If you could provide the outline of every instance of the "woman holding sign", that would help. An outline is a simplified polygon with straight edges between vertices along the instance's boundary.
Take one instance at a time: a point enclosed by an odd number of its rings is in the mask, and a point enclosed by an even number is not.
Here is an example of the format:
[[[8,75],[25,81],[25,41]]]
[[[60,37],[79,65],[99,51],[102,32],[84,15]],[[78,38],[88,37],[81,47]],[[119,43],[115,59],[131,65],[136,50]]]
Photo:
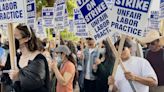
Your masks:
[[[114,61],[115,59],[110,47],[107,41],[104,41],[102,42],[104,46],[103,46],[100,48],[99,49],[100,55],[99,59],[96,59],[96,62],[93,66],[94,73],[97,77],[96,83],[98,85],[96,86],[97,90],[96,92],[108,92],[108,75],[109,77],[112,73],[113,68],[114,64]]]
[[[22,54],[19,60],[18,61],[17,65],[19,69],[20,70],[12,70],[9,75],[10,77],[14,82],[14,86],[13,86],[15,91],[18,92],[49,92],[49,71],[47,61],[45,57],[43,56],[39,50],[40,50],[40,47],[37,39],[33,31],[29,30],[27,26],[22,24],[21,24],[17,26],[15,30],[15,34],[14,34],[16,39],[18,39],[19,43],[19,48]]]

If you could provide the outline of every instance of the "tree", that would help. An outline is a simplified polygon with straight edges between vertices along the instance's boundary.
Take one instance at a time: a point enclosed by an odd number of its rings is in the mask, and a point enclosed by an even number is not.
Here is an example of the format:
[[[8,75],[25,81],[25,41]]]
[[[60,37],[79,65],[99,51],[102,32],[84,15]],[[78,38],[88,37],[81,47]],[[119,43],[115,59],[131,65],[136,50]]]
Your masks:
[[[75,9],[77,7],[76,2],[76,0],[67,0],[66,3],[68,14],[69,19],[72,19],[74,14],[73,15],[74,11],[74,7]]]
[[[47,6],[52,7],[54,5],[54,1],[56,0],[36,0],[37,16],[39,16],[37,17],[41,16],[42,7],[49,7]]]

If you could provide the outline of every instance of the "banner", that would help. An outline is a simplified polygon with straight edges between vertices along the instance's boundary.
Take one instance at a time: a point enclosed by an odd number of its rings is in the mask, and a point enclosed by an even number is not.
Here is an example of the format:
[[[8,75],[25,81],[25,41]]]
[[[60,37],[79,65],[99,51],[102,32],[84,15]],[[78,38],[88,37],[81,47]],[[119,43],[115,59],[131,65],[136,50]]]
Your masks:
[[[36,11],[36,5],[35,0],[26,0],[27,2],[27,23],[31,28],[35,29],[36,17],[37,16]]]
[[[26,15],[25,9],[26,9],[25,3],[24,0],[0,0],[0,23],[2,24],[7,23],[11,23],[15,22],[20,23],[25,23]]]
[[[96,42],[98,42],[108,37],[109,35],[110,37],[113,33],[110,28],[110,23],[111,23],[109,19],[109,14],[112,13],[110,9],[111,6],[106,4],[105,0],[77,0],[77,5],[78,5],[81,12],[88,26],[89,30],[89,31],[93,31],[92,37],[94,38]],[[107,0],[109,1],[111,0]]]
[[[112,8],[111,13],[109,13],[110,23],[110,27],[108,28],[112,28],[110,29],[115,30],[119,32],[119,33],[123,33],[123,34],[135,37],[139,37],[139,38],[144,36],[145,34],[145,30],[147,26],[148,20],[147,22],[148,17],[148,13],[151,2],[151,0],[115,0],[114,4]]]
[[[43,26],[47,28],[54,28],[54,20],[53,22],[54,14],[54,8],[52,7],[46,7],[42,8],[42,14],[43,22]]]

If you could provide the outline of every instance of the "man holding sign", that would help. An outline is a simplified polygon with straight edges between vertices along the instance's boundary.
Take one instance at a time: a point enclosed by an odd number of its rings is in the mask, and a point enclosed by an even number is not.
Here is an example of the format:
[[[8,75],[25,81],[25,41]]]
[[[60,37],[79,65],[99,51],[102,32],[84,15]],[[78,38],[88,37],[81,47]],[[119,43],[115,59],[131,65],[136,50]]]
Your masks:
[[[157,77],[153,69],[147,60],[146,60],[142,58],[131,56],[130,52],[131,48],[131,45],[126,39],[123,48],[122,55],[121,53],[121,58],[123,62],[123,64],[129,71],[124,72],[119,64],[115,78],[109,77],[109,85],[114,84],[115,84],[114,87],[113,91],[119,90],[119,92],[133,92],[131,87],[130,86],[128,82],[128,80],[132,81],[133,84],[135,89],[136,89],[136,92],[148,92],[149,90],[149,86],[156,86],[157,84]],[[119,43],[121,41],[117,41],[115,44],[116,49],[118,49]]]

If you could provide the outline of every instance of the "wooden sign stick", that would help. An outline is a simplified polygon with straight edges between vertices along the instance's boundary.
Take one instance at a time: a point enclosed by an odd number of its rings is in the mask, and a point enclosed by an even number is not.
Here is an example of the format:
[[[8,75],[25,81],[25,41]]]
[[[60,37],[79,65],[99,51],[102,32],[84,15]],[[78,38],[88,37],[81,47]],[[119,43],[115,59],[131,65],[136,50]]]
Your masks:
[[[161,20],[160,25],[160,32],[162,35],[163,37],[164,35],[164,20]]]
[[[13,27],[11,23],[9,23],[8,26],[8,33],[9,43],[10,57],[11,69],[14,70],[16,69],[16,56],[15,43],[15,39],[13,29]]]
[[[112,43],[111,39],[109,38],[107,39],[110,46],[112,50],[112,51],[114,54],[116,58],[116,59],[113,71],[112,76],[113,78],[115,76],[117,69],[117,68],[120,62],[120,64],[124,72],[126,72],[127,71],[125,67],[122,62],[121,58],[120,58],[122,51],[123,47],[126,37],[125,35],[122,35],[122,38],[119,44],[119,48],[117,53],[117,51],[113,44]],[[133,92],[137,92],[136,91],[133,84],[132,85],[132,81],[128,81],[133,91]],[[110,91],[114,90],[113,89],[113,85],[110,85],[109,90]]]
[[[115,47],[112,42],[111,38],[108,38],[107,40],[109,44],[109,46],[110,46],[112,51],[114,54],[116,58],[113,70],[112,75],[112,77],[114,77],[116,73],[117,68],[119,64],[120,59],[119,61],[120,58],[121,52],[122,54],[123,45],[125,41],[125,36],[123,36],[119,44],[119,46],[118,53]],[[110,85],[109,88],[110,91],[114,90],[113,89],[113,85]]]

